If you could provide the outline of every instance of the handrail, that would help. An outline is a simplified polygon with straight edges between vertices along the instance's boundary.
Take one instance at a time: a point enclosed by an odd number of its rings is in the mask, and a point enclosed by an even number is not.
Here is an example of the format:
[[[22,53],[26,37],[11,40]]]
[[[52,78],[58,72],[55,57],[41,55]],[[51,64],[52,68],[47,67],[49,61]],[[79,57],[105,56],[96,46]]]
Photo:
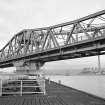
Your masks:
[[[15,85],[11,86],[12,85],[8,86],[4,86],[3,81],[4,80],[0,80],[0,96],[2,96],[4,94],[20,94],[21,97],[23,94],[29,94],[33,93],[44,94],[45,95],[46,94],[45,85],[45,79],[37,79],[39,80],[35,79],[31,79],[33,80],[7,80],[7,83],[18,82],[20,82]],[[11,89],[13,88],[17,88],[20,90],[13,92],[15,91],[10,92],[6,92],[2,90],[7,88]],[[24,88],[38,88],[42,91],[24,91]],[[39,86],[35,86],[35,84],[34,84],[30,85],[32,84],[26,85],[25,86],[24,82],[31,82],[32,81],[36,81],[38,85]]]

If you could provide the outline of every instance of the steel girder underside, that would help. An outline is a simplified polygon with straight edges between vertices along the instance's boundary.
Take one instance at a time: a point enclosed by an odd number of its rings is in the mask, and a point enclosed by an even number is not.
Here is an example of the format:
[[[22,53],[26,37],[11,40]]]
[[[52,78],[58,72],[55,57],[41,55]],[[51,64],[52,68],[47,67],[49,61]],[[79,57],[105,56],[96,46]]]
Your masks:
[[[98,12],[79,19],[72,21],[56,25],[48,27],[33,29],[27,29],[23,30],[15,35],[14,36],[0,51],[0,67],[8,67],[13,66],[13,62],[20,61],[20,60],[26,62],[43,62],[41,63],[52,61],[77,58],[83,57],[90,56],[100,55],[105,53],[105,10]]]

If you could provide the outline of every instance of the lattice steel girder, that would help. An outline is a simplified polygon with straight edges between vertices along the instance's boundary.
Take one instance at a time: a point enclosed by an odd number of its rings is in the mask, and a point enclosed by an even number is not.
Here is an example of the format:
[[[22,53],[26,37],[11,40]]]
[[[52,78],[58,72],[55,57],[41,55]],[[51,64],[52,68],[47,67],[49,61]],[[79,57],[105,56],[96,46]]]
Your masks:
[[[87,16],[76,20],[64,23],[52,26],[51,27],[51,28],[55,28],[65,26],[72,24],[78,23],[89,19],[95,18],[101,15],[105,14],[105,10],[100,11],[98,12]]]
[[[97,43],[93,41],[97,38],[99,39],[102,38],[104,39],[105,33],[105,14],[105,10],[98,12],[87,16],[76,20],[60,24],[48,27],[33,29],[27,29],[23,30],[15,35],[0,51],[0,64],[4,64],[2,63],[5,62],[17,60],[17,61],[24,58],[25,59],[29,58],[31,59],[32,59],[32,57],[30,58],[30,55],[33,56],[39,54],[42,58],[43,56],[43,50],[46,54],[47,52],[48,51],[52,51],[52,49],[57,49],[59,52],[59,49],[62,49],[62,47],[67,48],[65,47],[71,46],[72,49],[73,44],[77,43],[79,46],[79,43],[84,42],[85,42],[84,44],[91,40],[92,41],[95,43]],[[102,44],[104,45],[104,41]],[[47,55],[50,56],[50,55],[51,54]],[[40,61],[40,56],[39,59]],[[88,46],[87,47],[88,49]]]
[[[26,56],[23,55],[22,57],[18,58],[19,59],[16,58],[3,61],[4,62],[0,62],[0,67],[14,66],[12,64],[17,60],[18,61],[21,60],[25,59],[23,60],[26,62],[46,62],[60,60],[67,59],[80,58],[78,57],[94,56],[99,54],[102,55],[100,54],[105,54],[105,37],[104,35],[102,39],[102,36],[100,39],[100,37],[93,40],[92,39],[85,41],[77,43],[74,43],[71,45],[61,47],[60,49],[56,48],[40,52],[34,53],[35,54],[30,54]],[[96,53],[93,53],[94,52]],[[98,53],[99,52],[101,53]]]

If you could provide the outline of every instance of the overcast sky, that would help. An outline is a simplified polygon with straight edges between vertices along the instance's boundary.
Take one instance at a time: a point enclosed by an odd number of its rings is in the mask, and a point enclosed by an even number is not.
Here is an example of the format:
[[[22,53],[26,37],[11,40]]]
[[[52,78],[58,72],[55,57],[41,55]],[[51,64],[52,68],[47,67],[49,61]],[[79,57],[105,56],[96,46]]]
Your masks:
[[[64,22],[70,21],[96,12],[104,9],[105,5],[105,0],[0,0],[0,50],[13,36],[13,35],[22,30],[22,29],[35,28],[41,27],[48,26],[61,23]],[[62,68],[62,64],[65,64],[65,67],[72,67],[77,68],[82,65],[87,66],[97,66],[97,58],[95,57],[90,57],[92,58],[87,58],[71,60],[67,61],[50,63],[46,65],[47,67],[52,68],[54,64],[55,66],[56,64],[56,68],[60,68],[60,65]],[[102,61],[102,65],[104,65],[104,56],[101,57]],[[78,62],[82,61],[81,62],[81,63]],[[63,66],[64,68],[64,65]],[[76,65],[78,66],[75,66]]]

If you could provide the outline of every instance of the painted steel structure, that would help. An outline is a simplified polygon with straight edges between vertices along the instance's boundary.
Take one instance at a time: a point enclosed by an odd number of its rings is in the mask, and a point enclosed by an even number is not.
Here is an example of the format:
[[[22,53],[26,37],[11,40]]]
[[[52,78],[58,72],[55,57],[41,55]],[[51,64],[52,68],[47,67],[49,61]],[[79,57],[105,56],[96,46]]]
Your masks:
[[[77,58],[82,57],[91,56],[100,55],[105,53],[105,10],[103,10],[98,12],[79,19],[72,21],[56,25],[48,27],[33,29],[27,29],[23,30],[15,35],[13,37],[0,51],[0,67],[8,67],[13,66],[13,63],[19,61],[24,61],[24,64],[30,62],[35,62],[41,65],[42,65],[46,62],[60,60]]]

